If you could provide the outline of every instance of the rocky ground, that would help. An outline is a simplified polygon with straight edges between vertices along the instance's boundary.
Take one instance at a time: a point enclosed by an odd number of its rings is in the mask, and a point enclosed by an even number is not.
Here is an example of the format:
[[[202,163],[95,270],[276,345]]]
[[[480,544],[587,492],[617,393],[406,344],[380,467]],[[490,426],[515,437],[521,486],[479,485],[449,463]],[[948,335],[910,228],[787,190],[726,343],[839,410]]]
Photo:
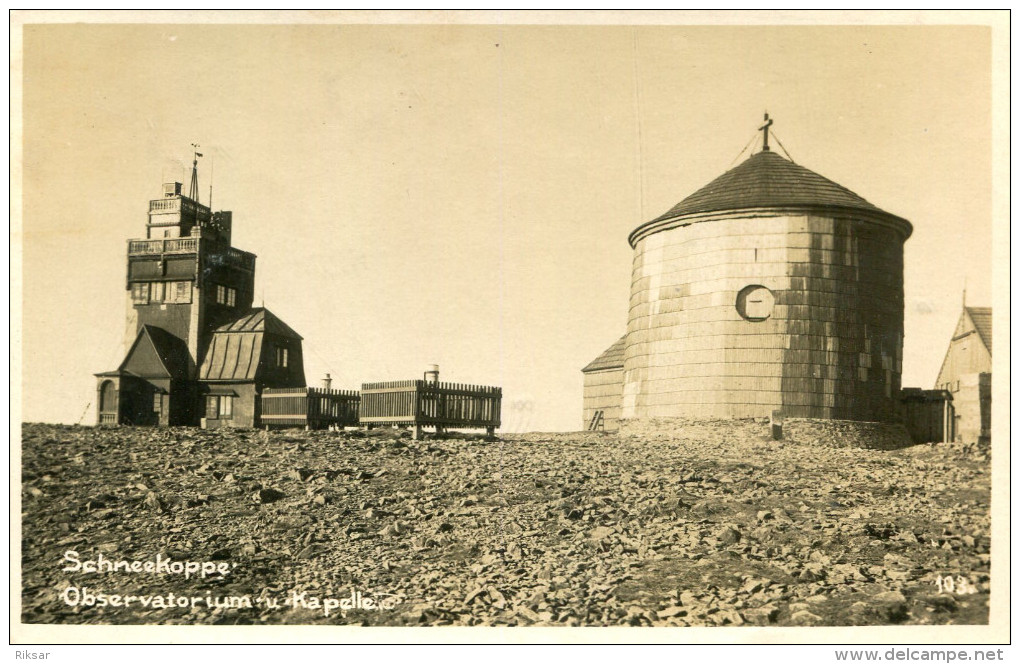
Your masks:
[[[24,425],[22,452],[22,620],[27,623],[479,625],[836,625],[988,623],[990,461],[987,451],[954,444],[879,451],[769,441],[764,422],[728,428],[697,427],[674,434],[634,437],[595,433],[521,435],[493,442],[466,436],[412,442],[404,432],[213,431]],[[207,574],[178,574],[171,569],[87,573],[75,566],[101,557],[114,561],[207,563]]]

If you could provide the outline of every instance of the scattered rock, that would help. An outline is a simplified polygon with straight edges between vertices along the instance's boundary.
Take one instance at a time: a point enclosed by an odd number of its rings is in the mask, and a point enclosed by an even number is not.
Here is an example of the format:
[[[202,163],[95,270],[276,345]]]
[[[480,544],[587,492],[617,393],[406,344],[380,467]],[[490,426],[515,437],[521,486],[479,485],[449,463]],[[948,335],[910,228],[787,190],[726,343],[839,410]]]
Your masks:
[[[684,616],[688,614],[688,609],[682,606],[678,606],[674,605],[663,609],[656,612],[659,619],[666,619],[678,616]]]
[[[149,491],[144,500],[145,506],[154,511],[158,512],[162,512],[166,510],[166,507],[162,499],[154,492]]]
[[[792,614],[790,619],[792,624],[800,626],[804,626],[817,625],[823,622],[822,618],[815,614],[807,610],[801,610]]]
[[[323,550],[323,546],[313,544],[305,547],[298,552],[294,557],[298,559],[308,559],[313,558],[320,554]]]
[[[299,482],[304,482],[313,475],[312,471],[304,468],[295,468],[287,472],[286,477],[293,479]]]
[[[188,580],[153,577],[151,592],[286,597],[291,588],[320,597],[344,597],[353,590],[394,598],[394,609],[323,616],[313,611],[273,611],[265,608],[164,612],[157,619],[180,624],[294,623],[406,625],[804,625],[977,624],[987,621],[989,578],[988,460],[952,444],[884,452],[805,445],[791,438],[780,445],[764,441],[765,423],[700,424],[635,436],[606,433],[526,434],[495,443],[453,435],[424,442],[400,439],[397,431],[337,432],[103,428],[27,425],[23,426],[22,620],[28,623],[120,623],[157,620],[143,611],[64,607],[54,591],[53,552],[76,548],[84,558],[146,559],[160,552],[177,560],[229,562],[231,574]],[[975,593],[938,595],[931,581],[935,570],[962,570]],[[103,580],[106,592],[136,591],[137,578],[110,574]],[[85,586],[94,580],[67,573],[67,582]]]
[[[750,609],[744,611],[744,617],[747,622],[756,625],[767,625],[775,623],[780,614],[779,608],[773,604],[768,604],[762,606]]]
[[[725,545],[732,545],[738,543],[741,539],[741,534],[734,527],[726,527],[717,535],[718,539]]]
[[[270,488],[263,488],[255,491],[252,495],[253,502],[260,504],[267,504],[275,502],[279,500],[285,496],[285,494],[278,490]]]

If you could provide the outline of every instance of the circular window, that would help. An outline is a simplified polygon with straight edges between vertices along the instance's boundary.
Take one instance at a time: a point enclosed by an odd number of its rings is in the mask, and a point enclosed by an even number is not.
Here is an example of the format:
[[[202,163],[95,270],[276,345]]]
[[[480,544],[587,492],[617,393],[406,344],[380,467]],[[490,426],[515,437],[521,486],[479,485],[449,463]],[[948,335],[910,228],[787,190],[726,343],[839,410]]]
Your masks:
[[[752,285],[744,288],[738,294],[736,304],[737,312],[745,319],[751,321],[761,321],[771,317],[775,300],[773,293],[766,287],[759,285]]]

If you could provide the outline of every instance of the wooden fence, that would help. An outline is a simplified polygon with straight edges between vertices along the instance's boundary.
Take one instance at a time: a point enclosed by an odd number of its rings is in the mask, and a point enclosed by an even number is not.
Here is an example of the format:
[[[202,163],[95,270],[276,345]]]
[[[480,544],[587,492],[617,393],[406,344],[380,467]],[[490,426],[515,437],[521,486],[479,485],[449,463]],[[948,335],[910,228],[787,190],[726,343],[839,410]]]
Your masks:
[[[902,388],[901,393],[901,413],[904,424],[911,436],[912,441],[916,443],[939,442],[951,442],[954,438],[955,411],[952,394],[944,390],[923,390],[916,388]]]
[[[484,428],[491,434],[500,425],[502,389],[497,387],[439,382],[435,383],[422,380],[411,380],[362,384],[360,423],[368,425],[412,425],[416,427],[416,434],[420,434],[420,426],[434,426],[439,430],[447,428]]]
[[[322,429],[331,426],[359,426],[359,414],[360,396],[357,391],[345,390],[330,390],[300,387],[302,388],[266,388],[261,395],[261,426],[284,427],[306,427],[312,429]]]

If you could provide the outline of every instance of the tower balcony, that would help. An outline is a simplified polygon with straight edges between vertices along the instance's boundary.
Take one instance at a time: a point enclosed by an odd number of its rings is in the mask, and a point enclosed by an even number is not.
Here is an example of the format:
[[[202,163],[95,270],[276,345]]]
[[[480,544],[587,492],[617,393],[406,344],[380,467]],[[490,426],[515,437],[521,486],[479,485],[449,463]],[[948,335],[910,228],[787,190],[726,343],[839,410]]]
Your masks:
[[[196,237],[181,238],[137,239],[128,241],[128,256],[139,256],[169,254],[178,254],[197,253],[200,238]]]
[[[211,238],[202,238],[199,227],[192,230],[192,236],[179,238],[137,239],[128,240],[128,257],[137,259],[170,255],[205,254],[207,260],[254,272],[256,255],[223,244]]]
[[[211,215],[211,208],[183,196],[176,196],[174,197],[150,200],[149,205],[149,214],[163,214],[182,213],[204,221],[209,219]]]

